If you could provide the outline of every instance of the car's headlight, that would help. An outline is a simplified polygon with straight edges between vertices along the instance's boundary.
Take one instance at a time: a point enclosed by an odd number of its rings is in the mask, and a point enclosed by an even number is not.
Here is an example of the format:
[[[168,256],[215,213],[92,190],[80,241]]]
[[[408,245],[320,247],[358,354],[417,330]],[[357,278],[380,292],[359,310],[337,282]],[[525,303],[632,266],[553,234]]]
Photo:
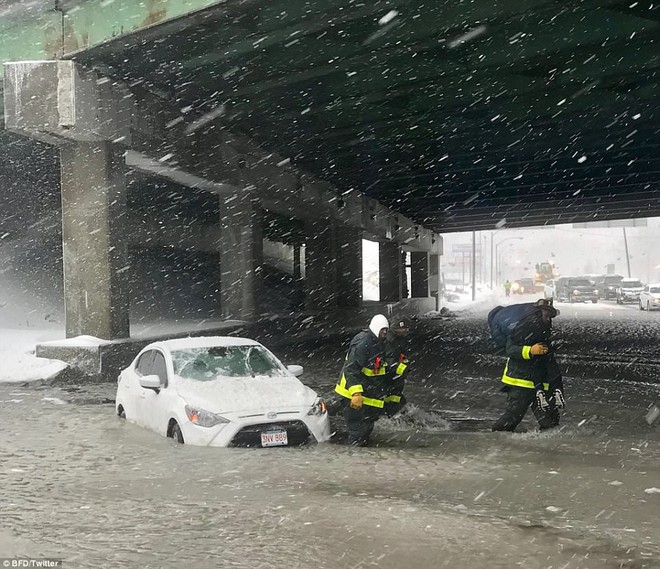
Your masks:
[[[204,427],[211,427],[216,425],[230,422],[229,420],[217,414],[204,410],[205,409],[191,407],[186,405],[185,410],[187,416],[191,423]]]
[[[575,289],[573,292],[574,295],[578,295],[580,293],[579,290]]]
[[[327,411],[325,403],[321,398],[317,398],[317,399],[312,406],[306,415],[315,415],[319,416],[325,414]]]
[[[595,293],[593,294],[598,294],[598,290],[597,289],[593,291]]]

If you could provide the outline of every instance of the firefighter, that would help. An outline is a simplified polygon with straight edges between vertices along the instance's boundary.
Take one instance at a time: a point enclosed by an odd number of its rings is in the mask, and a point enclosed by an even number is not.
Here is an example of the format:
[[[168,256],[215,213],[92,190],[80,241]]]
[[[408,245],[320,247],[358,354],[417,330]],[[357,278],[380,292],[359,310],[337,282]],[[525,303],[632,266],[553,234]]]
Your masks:
[[[385,355],[388,366],[388,371],[385,377],[387,392],[385,399],[384,413],[389,417],[393,416],[402,410],[406,404],[406,399],[403,393],[405,385],[405,380],[409,367],[408,327],[405,321],[399,319],[387,332],[385,340]]]
[[[375,423],[383,411],[387,394],[386,386],[383,380],[387,372],[384,341],[390,325],[385,316],[379,314],[373,317],[367,329],[360,332],[351,340],[339,383],[335,386],[335,391],[344,398],[343,414],[346,422],[349,444],[360,446],[367,446]]]
[[[506,340],[505,352],[508,358],[502,378],[504,385],[503,389],[507,394],[507,402],[505,411],[492,427],[492,431],[514,431],[523,418],[530,406],[542,430],[558,427],[560,417],[559,410],[565,406],[562,375],[552,350],[551,339],[552,318],[557,316],[558,312],[550,302],[540,299],[532,312],[517,323]]]

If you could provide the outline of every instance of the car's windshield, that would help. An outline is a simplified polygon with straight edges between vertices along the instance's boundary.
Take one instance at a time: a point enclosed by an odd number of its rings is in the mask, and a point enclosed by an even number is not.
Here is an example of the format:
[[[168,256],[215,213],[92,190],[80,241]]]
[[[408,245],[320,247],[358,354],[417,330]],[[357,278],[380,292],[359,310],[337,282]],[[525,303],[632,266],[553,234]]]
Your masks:
[[[585,279],[574,279],[570,281],[569,282],[569,286],[584,286],[588,287],[593,285],[591,282]]]
[[[230,377],[281,376],[286,374],[285,368],[267,351],[263,347],[255,345],[247,345],[243,346],[223,346],[196,348],[177,351],[172,351],[172,356],[175,374],[184,378],[205,381],[213,380],[222,377]]]
[[[605,277],[604,282],[606,284],[616,284],[622,281],[622,277]]]
[[[639,288],[643,286],[640,281],[622,281],[621,284],[622,288]]]
[[[651,287],[649,291],[651,292],[649,293],[660,293],[660,287]]]

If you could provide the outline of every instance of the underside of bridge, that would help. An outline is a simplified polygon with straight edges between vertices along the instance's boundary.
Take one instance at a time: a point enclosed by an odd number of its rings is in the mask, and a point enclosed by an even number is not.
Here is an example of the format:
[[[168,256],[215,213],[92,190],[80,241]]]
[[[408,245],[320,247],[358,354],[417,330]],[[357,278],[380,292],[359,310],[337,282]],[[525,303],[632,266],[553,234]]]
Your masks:
[[[542,0],[464,3],[407,1],[383,2],[273,0],[226,3],[147,32],[106,43],[76,56],[87,64],[105,66],[129,82],[138,82],[185,109],[201,113],[218,112],[217,124],[249,136],[344,190],[357,189],[437,231],[491,228],[504,221],[510,226],[648,216],[660,213],[657,178],[660,167],[660,126],[658,76],[660,61],[660,7],[651,1],[589,0],[573,3]]]
[[[401,272],[400,248],[417,253],[422,272],[419,296],[428,297],[429,259],[439,253],[436,233],[653,216],[659,215],[660,125],[658,86],[660,11],[651,1],[585,0],[575,3],[541,0],[452,2],[323,0],[146,0],[0,0],[0,61],[5,64],[4,96],[6,128],[60,147],[65,272],[74,314],[87,310],[85,263],[101,261],[108,279],[97,292],[114,336],[127,330],[121,272],[128,266],[119,246],[129,221],[162,247],[169,243],[154,216],[146,215],[136,224],[134,195],[148,205],[165,186],[151,183],[150,176],[200,192],[210,219],[177,228],[196,243],[197,250],[220,254],[224,281],[241,285],[223,289],[225,314],[251,313],[264,277],[260,274],[261,236],[266,228],[294,247],[307,242],[309,293],[314,302],[351,306],[359,304],[358,241],[369,236],[382,242],[381,263]],[[382,298],[401,299],[400,279],[380,283]],[[75,324],[70,333],[95,333],[89,323]],[[100,216],[122,221],[99,230]],[[40,146],[44,164],[59,164]],[[323,261],[328,248],[333,251],[332,267]],[[336,287],[328,290],[329,268]],[[139,232],[125,236],[141,243]]]
[[[660,8],[650,0],[584,0],[575,4],[550,0],[507,0],[499,2],[428,2],[404,0],[361,3],[351,0],[230,0],[162,0],[146,2],[87,0],[63,0],[54,3],[5,1],[3,50],[23,59],[32,52],[41,59],[69,57],[159,95],[180,109],[182,118],[189,122],[206,115],[218,126],[247,136],[345,191],[356,189],[438,232],[487,228],[500,224],[515,226],[658,215],[660,208],[657,192],[659,112],[658,85]],[[40,39],[27,47],[20,42],[32,27]],[[12,24],[24,30],[22,36],[11,34]]]

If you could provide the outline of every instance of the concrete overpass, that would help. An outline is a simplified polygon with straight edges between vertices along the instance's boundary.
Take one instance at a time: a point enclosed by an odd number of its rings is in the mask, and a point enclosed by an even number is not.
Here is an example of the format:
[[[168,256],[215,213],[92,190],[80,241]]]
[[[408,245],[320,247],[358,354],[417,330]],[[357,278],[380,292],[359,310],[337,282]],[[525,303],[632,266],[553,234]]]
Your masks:
[[[413,252],[413,296],[429,301],[438,280],[431,277],[441,247],[439,232],[658,215],[658,115],[659,8],[650,1],[587,0],[570,4],[548,0],[456,3],[406,0],[376,2],[277,0],[91,0],[27,1],[0,0],[0,60],[4,65],[4,128],[60,149],[59,160],[35,143],[34,150],[47,163],[60,163],[67,333],[123,338],[129,329],[125,282],[129,243],[193,248],[220,252],[222,313],[247,319],[258,312],[263,290],[261,273],[263,232],[293,247],[296,278],[300,278],[300,245],[305,244],[306,307],[360,307],[360,239],[366,236],[381,241],[381,298],[394,303],[402,299],[400,250]],[[167,205],[176,214],[161,218],[153,200],[166,200],[170,186],[190,189],[191,198]],[[5,135],[6,148],[23,144]]]

